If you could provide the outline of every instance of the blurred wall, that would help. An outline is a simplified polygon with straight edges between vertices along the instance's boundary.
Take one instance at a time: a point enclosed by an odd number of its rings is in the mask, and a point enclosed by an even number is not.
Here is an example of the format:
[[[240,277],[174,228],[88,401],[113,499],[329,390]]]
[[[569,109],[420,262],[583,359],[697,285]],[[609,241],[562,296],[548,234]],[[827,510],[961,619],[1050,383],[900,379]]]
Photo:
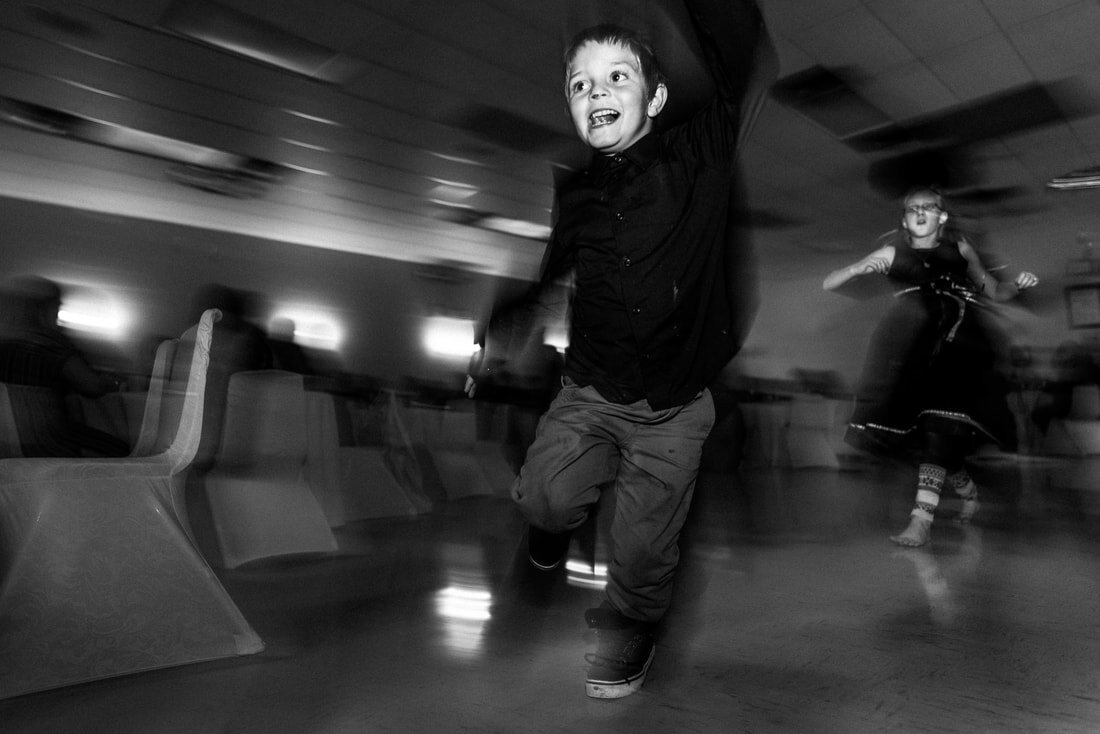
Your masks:
[[[346,328],[342,358],[347,371],[383,378],[450,379],[465,368],[464,360],[426,360],[420,344],[420,319],[433,315],[479,316],[494,297],[524,288],[524,282],[462,272],[457,278],[410,263],[287,244],[251,237],[0,197],[0,277],[34,272],[67,283],[84,283],[112,293],[141,315],[127,342],[103,347],[134,353],[148,334],[177,334],[189,324],[192,292],[204,283],[218,282],[263,295],[269,305],[308,303],[333,314]],[[889,303],[889,296],[862,301],[820,289],[827,270],[846,264],[859,255],[848,253],[810,262],[804,256],[776,258],[780,247],[767,238],[757,241],[762,261],[761,307],[745,348],[731,369],[739,374],[770,379],[788,379],[793,368],[833,370],[854,385],[872,329]],[[1047,286],[1027,303],[1006,308],[1003,323],[1013,340],[1046,350],[1067,339],[1096,342],[1095,330],[1070,330],[1067,326],[1060,281],[1043,273]],[[1062,267],[1060,263],[1042,263],[1050,270]]]
[[[191,321],[191,299],[196,288],[213,281],[261,295],[268,308],[284,304],[309,304],[333,315],[346,329],[341,357],[348,371],[389,379],[410,376],[432,379],[456,369],[456,364],[436,363],[424,357],[419,335],[420,319],[434,314],[477,316],[495,294],[524,286],[520,283],[467,272],[457,279],[429,277],[415,264],[265,240],[239,235],[0,197],[0,278],[31,273],[110,294],[139,316],[123,343],[103,344],[103,350],[133,352],[150,335],[178,335]]]

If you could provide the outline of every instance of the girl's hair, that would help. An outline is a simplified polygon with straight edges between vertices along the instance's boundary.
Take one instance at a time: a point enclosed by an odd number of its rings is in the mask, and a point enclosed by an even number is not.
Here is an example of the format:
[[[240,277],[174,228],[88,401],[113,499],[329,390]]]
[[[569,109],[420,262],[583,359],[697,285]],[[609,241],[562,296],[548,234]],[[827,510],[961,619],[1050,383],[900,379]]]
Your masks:
[[[904,213],[905,203],[912,197],[918,194],[929,194],[934,198],[936,204],[942,212],[946,212],[945,199],[939,187],[932,185],[919,185],[910,187],[901,198]]]
[[[577,53],[582,46],[590,42],[619,45],[625,47],[637,57],[648,97],[652,96],[659,85],[667,82],[659,66],[655,50],[649,40],[635,31],[614,24],[601,24],[583,30],[577,34],[567,46],[563,55],[564,69],[566,76]]]

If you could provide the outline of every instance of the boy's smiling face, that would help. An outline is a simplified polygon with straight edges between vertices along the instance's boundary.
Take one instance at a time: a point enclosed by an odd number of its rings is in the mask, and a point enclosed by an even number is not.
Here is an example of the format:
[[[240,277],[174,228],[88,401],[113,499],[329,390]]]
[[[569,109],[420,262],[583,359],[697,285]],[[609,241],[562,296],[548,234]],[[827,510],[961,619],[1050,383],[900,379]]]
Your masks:
[[[566,83],[566,94],[571,117],[580,138],[595,150],[608,155],[620,152],[630,147],[652,129],[653,121],[664,105],[667,94],[665,86],[660,84],[652,96],[648,96],[637,55],[624,46],[610,43],[588,42],[578,49],[568,68]]]

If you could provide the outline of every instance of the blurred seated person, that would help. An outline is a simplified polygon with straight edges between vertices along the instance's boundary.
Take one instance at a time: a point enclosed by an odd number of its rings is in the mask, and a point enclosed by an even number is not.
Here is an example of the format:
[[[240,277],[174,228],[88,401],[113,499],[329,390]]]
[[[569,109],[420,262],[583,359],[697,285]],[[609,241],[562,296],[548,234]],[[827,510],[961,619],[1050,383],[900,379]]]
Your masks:
[[[57,324],[62,292],[56,282],[33,276],[14,279],[0,294],[0,381],[7,384],[12,413],[19,433],[22,454],[27,457],[77,457],[86,456],[119,457],[129,454],[129,446],[126,441],[73,420],[66,403],[66,397],[73,393],[89,398],[97,398],[121,388],[121,381],[114,376],[95,370]]]
[[[510,406],[508,426],[508,442],[519,452],[514,461],[516,471],[521,466],[528,447],[533,440],[538,421],[547,410],[560,389],[564,359],[555,347],[546,341],[546,328],[538,325],[522,342],[519,352],[509,366],[513,399]]]
[[[484,344],[484,337],[478,343],[478,349],[470,358],[467,375],[484,375],[476,384],[471,378],[467,377],[464,389],[470,398],[475,398],[476,436],[479,441],[505,437],[495,435],[494,426],[499,409],[504,405],[500,395],[501,391],[499,386],[506,385],[508,381],[507,361],[501,357],[487,355]]]
[[[230,375],[240,371],[268,369],[273,368],[273,357],[266,334],[247,318],[249,299],[246,293],[219,283],[210,283],[199,288],[193,296],[189,324],[196,324],[207,309],[215,308],[221,311],[221,319],[215,323],[210,369]]]
[[[271,321],[268,331],[268,345],[272,354],[274,368],[304,375],[310,375],[314,374],[309,358],[301,346],[294,341],[294,336],[296,325],[294,321],[288,318],[280,317]]]
[[[1074,388],[1081,385],[1098,383],[1097,367],[1089,353],[1077,341],[1069,340],[1062,343],[1056,348],[1052,359],[1053,377],[1042,385],[1042,392],[1032,413],[1032,419],[1043,435],[1047,432],[1052,421],[1056,419],[1062,419],[1068,416],[1072,408]]]
[[[542,325],[521,324],[513,328],[506,357],[495,354],[487,354],[482,341],[477,342],[481,348],[471,358],[468,375],[480,374],[482,378],[475,382],[470,376],[466,378],[465,393],[476,400],[478,439],[489,438],[497,405],[507,405],[504,445],[506,458],[517,473],[533,439],[539,421],[560,389],[564,361],[557,349],[546,341],[546,328]]]

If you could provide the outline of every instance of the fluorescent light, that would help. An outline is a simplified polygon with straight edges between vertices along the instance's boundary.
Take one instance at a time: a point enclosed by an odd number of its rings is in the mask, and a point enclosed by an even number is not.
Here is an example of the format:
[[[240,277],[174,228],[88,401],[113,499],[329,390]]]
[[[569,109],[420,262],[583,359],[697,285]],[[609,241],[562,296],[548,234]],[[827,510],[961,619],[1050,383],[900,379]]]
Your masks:
[[[473,319],[436,316],[425,319],[422,331],[422,345],[427,352],[435,356],[457,358],[457,357],[470,358],[475,351],[474,338],[474,323]]]
[[[446,161],[453,162],[480,167],[484,167],[486,164],[472,159],[433,151],[426,151],[431,155]]]
[[[549,225],[539,224],[523,220],[513,219],[496,215],[489,215],[484,217],[478,222],[478,226],[503,233],[526,238],[544,240],[550,236],[551,229]]]
[[[1046,184],[1048,188],[1059,190],[1069,190],[1088,189],[1100,187],[1100,168],[1091,168],[1071,172],[1052,179]]]
[[[428,177],[429,180],[437,184],[429,193],[432,197],[431,201],[448,206],[452,206],[479,193],[479,188],[471,184],[434,177]]]
[[[242,12],[212,0],[177,0],[167,8],[159,23],[161,27],[190,38],[201,41],[217,48],[283,69],[332,83],[343,82],[359,70],[361,62],[342,55],[333,49],[306,39],[262,18]]]
[[[65,289],[72,292],[66,294],[58,314],[58,324],[69,329],[112,339],[119,339],[126,330],[129,320],[121,307],[108,296],[83,287],[73,287],[66,285]]]
[[[223,151],[111,123],[94,120],[89,120],[96,125],[88,129],[82,137],[90,142],[206,168],[225,169],[236,168],[243,159],[239,156],[227,153]]]
[[[314,122],[336,127],[344,127],[343,124],[334,120],[317,116],[287,108],[282,108],[282,111],[290,115]]]
[[[548,328],[544,336],[545,343],[555,347],[559,352],[563,353],[568,349],[569,341],[567,330],[562,327]]]
[[[311,150],[328,153],[333,152],[332,149],[319,145],[304,142],[288,138],[280,138],[281,141],[291,145]]]
[[[281,165],[286,168],[313,175],[322,176],[331,176],[332,174],[322,170],[310,168],[289,163],[282,163]]]
[[[84,84],[62,77],[51,75],[47,77],[64,84],[86,91],[116,99],[127,101],[134,101],[128,97]]]
[[[289,306],[278,309],[271,318],[271,324],[280,319],[293,323],[293,341],[301,346],[333,351],[338,349],[343,339],[343,328],[327,311],[313,306]]]

